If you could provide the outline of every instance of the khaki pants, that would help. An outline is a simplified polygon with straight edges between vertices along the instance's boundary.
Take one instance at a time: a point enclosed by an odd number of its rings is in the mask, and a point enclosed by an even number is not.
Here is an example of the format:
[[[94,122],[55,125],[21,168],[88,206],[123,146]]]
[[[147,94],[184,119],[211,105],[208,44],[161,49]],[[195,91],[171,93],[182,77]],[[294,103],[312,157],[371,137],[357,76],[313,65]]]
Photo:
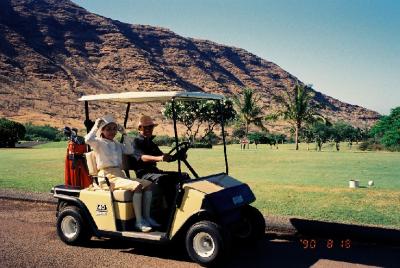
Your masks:
[[[108,186],[106,185],[104,177],[106,177],[109,179],[111,186],[113,190],[128,190],[135,191],[140,184],[143,188],[147,188],[148,187],[152,184],[150,181],[143,179],[131,179],[127,178],[121,169],[117,167],[113,167],[111,168],[107,168],[100,170],[98,174],[99,178],[99,183],[103,189],[108,189]]]

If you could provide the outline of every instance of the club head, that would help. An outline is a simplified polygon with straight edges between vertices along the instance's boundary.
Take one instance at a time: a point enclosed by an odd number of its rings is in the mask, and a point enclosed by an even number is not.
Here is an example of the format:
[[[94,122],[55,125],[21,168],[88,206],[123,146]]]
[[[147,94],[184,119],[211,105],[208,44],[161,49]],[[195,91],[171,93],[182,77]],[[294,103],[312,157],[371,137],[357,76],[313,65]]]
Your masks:
[[[63,130],[64,135],[68,137],[72,136],[71,135],[71,129],[67,126],[65,126]]]

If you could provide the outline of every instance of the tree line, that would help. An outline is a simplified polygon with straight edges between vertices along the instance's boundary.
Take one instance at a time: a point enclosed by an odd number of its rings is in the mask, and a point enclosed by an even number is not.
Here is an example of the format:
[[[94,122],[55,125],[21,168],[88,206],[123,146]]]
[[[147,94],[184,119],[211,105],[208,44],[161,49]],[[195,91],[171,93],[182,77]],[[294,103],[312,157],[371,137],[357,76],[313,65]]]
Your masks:
[[[333,123],[320,114],[321,106],[314,99],[314,91],[311,85],[303,85],[296,83],[294,87],[288,89],[281,94],[274,96],[275,101],[278,103],[278,110],[274,113],[264,115],[258,103],[259,97],[251,88],[246,88],[242,91],[242,95],[238,95],[233,98],[239,117],[237,117],[245,128],[245,136],[249,136],[249,125],[253,124],[263,130],[263,132],[267,132],[264,122],[273,122],[280,119],[284,120],[290,124],[291,128],[291,133],[294,137],[295,149],[298,150],[300,141],[305,142],[309,150],[309,143],[315,143],[317,150],[321,151],[323,144],[329,141],[335,143],[336,150],[340,150],[340,142],[348,142],[350,149],[355,141],[357,143],[361,141],[360,149],[365,150],[369,150],[384,149],[394,151],[400,151],[400,107],[392,109],[390,115],[381,117],[371,129],[365,129],[357,128],[345,122],[337,122]]]
[[[349,147],[361,141],[360,150],[374,150],[383,149],[395,151],[400,151],[400,107],[392,109],[390,115],[381,117],[371,129],[364,129],[356,128],[345,122],[330,122],[319,113],[321,107],[314,99],[314,91],[310,85],[304,85],[296,83],[293,87],[286,90],[281,94],[275,95],[274,99],[279,106],[274,113],[264,114],[260,101],[260,97],[252,88],[244,88],[241,93],[234,96],[218,102],[208,100],[187,102],[181,101],[176,102],[177,119],[185,128],[185,138],[190,140],[200,148],[202,143],[207,146],[221,141],[214,131],[216,126],[221,120],[221,111],[225,124],[232,127],[231,136],[227,142],[237,142],[244,138],[254,143],[266,143],[271,145],[285,142],[293,138],[296,150],[299,150],[299,142],[306,142],[308,150],[311,143],[315,143],[318,151],[322,150],[323,143],[334,142],[336,150],[340,150],[340,142],[348,142]],[[0,118],[0,147],[14,147],[19,140],[57,141],[65,139],[62,131],[48,125],[42,126],[36,126],[30,123],[24,125],[4,118]],[[277,120],[285,120],[291,127],[291,137],[283,133],[270,133],[265,125],[268,123],[272,124]],[[172,103],[166,103],[162,114],[167,118],[172,118]],[[164,136],[159,139],[163,145],[172,140]],[[250,125],[253,125],[261,130],[250,132]]]

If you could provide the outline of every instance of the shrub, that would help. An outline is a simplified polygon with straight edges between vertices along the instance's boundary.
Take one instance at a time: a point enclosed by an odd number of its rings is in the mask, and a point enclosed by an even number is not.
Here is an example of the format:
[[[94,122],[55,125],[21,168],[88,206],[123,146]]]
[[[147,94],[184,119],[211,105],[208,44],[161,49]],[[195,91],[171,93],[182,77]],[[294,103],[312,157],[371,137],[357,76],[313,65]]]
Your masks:
[[[63,132],[56,128],[49,126],[51,125],[38,126],[34,125],[31,123],[26,123],[25,126],[26,132],[25,139],[28,140],[50,141],[59,141],[67,139],[64,136]]]
[[[251,132],[249,133],[248,134],[248,138],[251,143],[257,142],[258,143],[265,143],[264,141],[267,136],[267,133],[261,132]]]
[[[239,139],[245,136],[246,135],[246,131],[244,127],[236,127],[238,128],[234,128],[232,132],[232,136],[235,138]]]
[[[379,121],[374,125],[370,131],[370,135],[374,137],[381,144],[387,149],[392,151],[399,150],[400,146],[400,107],[392,109],[390,115],[381,117]]]
[[[363,151],[379,151],[384,149],[384,146],[378,143],[373,139],[368,139],[368,140],[361,142],[359,146],[359,149]]]
[[[132,130],[128,132],[127,133],[128,136],[134,137],[138,136],[139,133],[138,130]]]
[[[286,141],[286,136],[282,134],[275,134],[264,132],[252,132],[248,134],[248,137],[251,143],[258,142],[256,143],[263,144],[270,144],[281,143],[285,141]]]
[[[214,132],[210,132],[199,142],[201,143],[213,145],[219,144],[217,143],[220,141],[220,137],[218,137]]]
[[[386,148],[391,151],[399,151],[400,145],[400,133],[399,129],[394,129],[390,130],[387,130],[384,135],[381,139],[380,141],[385,147]]]
[[[238,138],[229,138],[226,140],[226,144],[228,145],[233,144],[238,144],[240,143],[240,139]]]
[[[21,124],[17,122],[12,121],[5,118],[0,118],[0,147],[15,147],[15,143],[19,141],[17,140],[23,139],[26,131],[24,126]]]
[[[203,148],[212,149],[212,144],[208,143],[200,142],[196,142],[192,144],[191,147],[192,148]]]
[[[174,144],[175,139],[176,138],[165,135],[159,135],[161,136],[157,136],[152,140],[159,146],[170,146],[173,142]]]

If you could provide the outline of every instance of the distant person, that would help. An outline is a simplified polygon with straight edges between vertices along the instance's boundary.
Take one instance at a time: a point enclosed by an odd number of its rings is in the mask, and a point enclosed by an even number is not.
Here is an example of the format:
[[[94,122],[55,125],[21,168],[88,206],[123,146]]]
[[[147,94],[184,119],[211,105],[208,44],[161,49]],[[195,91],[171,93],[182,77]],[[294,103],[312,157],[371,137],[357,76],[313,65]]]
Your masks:
[[[132,201],[136,219],[135,227],[142,232],[148,232],[152,229],[151,226],[156,227],[160,225],[150,217],[150,212],[152,196],[151,185],[151,181],[136,179],[134,180],[128,179],[121,169],[122,161],[122,154],[133,154],[131,138],[127,136],[124,128],[116,123],[115,119],[108,115],[96,120],[92,129],[85,137],[85,142],[92,147],[96,158],[96,164],[99,171],[98,175],[100,185],[104,185],[105,177],[109,178],[111,190],[129,190],[134,192]],[[118,130],[123,135],[124,139],[122,144],[114,140]],[[143,213],[144,219],[142,216],[142,196],[143,198]]]
[[[163,153],[157,145],[153,141],[153,130],[157,125],[150,116],[144,115],[140,117],[138,124],[139,135],[134,139],[133,146],[133,156],[136,162],[135,173],[138,178],[150,181],[159,185],[165,195],[168,207],[171,208],[174,203],[176,192],[176,187],[178,183],[190,177],[185,173],[180,174],[179,172],[168,171],[164,171],[157,168],[157,162],[171,162],[172,158],[171,155]]]
[[[243,137],[240,141],[241,147],[241,149],[244,149],[242,150],[246,149],[246,145],[247,145],[247,149],[249,149],[249,141],[247,137]]]

